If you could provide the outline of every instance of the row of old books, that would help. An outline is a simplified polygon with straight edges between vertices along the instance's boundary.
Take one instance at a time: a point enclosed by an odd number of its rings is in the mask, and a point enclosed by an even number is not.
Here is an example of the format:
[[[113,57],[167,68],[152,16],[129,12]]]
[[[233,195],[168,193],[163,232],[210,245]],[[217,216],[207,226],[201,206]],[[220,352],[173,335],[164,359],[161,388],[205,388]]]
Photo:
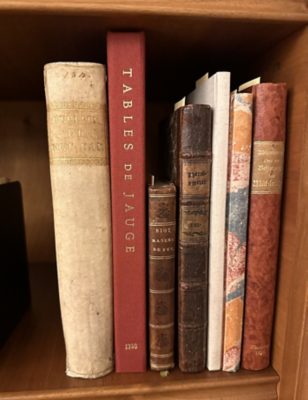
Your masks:
[[[265,368],[270,364],[270,348],[275,289],[275,278],[278,246],[280,201],[282,185],[286,103],[286,84],[263,83],[259,85],[257,79],[242,86],[241,90],[250,92],[230,92],[230,73],[218,72],[210,78],[206,76],[197,82],[195,90],[185,99],[176,104],[176,109],[171,118],[169,138],[169,174],[172,183],[167,185],[152,185],[149,190],[150,234],[149,240],[150,290],[150,329],[151,363],[153,368],[162,368],[164,359],[171,365],[173,345],[164,348],[154,344],[161,342],[164,334],[172,338],[172,305],[168,291],[172,289],[172,283],[164,287],[159,273],[155,274],[159,269],[175,266],[177,281],[177,331],[179,368],[186,372],[202,371],[206,365],[209,370],[237,371],[241,364],[245,369],[257,370]],[[178,193],[178,211],[168,220],[167,211],[163,212],[169,202],[174,202],[176,188]],[[247,275],[245,317],[244,308],[246,265]],[[243,321],[244,325],[243,357],[241,361]],[[170,321],[161,312],[163,303]],[[169,321],[169,331],[163,332],[163,328]],[[175,238],[171,221],[178,230]],[[176,264],[170,257],[175,249],[173,256],[177,258]],[[176,245],[174,250],[169,243],[174,241]],[[175,207],[169,204],[169,213]],[[173,186],[173,199],[170,194]]]
[[[244,368],[259,369],[268,366],[274,297],[283,160],[286,88],[284,84],[261,84],[253,86],[252,93],[232,93],[230,106],[230,72],[221,72],[199,80],[194,91],[179,104],[171,119],[168,149],[170,183],[159,184],[153,180],[146,195],[145,111],[145,42],[143,33],[119,33],[107,33],[108,107],[106,92],[106,73],[103,65],[91,63],[50,63],[45,66],[45,88],[47,108],[49,149],[61,313],[67,356],[67,376],[93,378],[107,374],[114,369],[118,372],[141,372],[146,370],[149,355],[151,369],[163,370],[172,368],[179,358],[180,369],[187,372],[202,371],[206,366],[210,370],[237,370],[240,361],[243,313],[246,246],[248,249],[248,266],[244,338]],[[250,158],[253,143],[252,175],[250,175]],[[249,224],[248,247],[246,243],[247,220]],[[147,200],[149,220],[146,224]],[[147,324],[150,335],[147,346]]]

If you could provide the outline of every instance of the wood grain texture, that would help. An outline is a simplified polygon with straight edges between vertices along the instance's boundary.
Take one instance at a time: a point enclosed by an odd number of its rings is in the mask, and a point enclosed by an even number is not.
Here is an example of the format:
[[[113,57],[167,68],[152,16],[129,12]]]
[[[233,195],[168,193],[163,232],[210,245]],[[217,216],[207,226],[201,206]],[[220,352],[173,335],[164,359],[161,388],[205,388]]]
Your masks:
[[[280,253],[280,267],[277,298],[276,317],[273,344],[273,365],[280,377],[279,394],[279,399],[283,400],[307,398],[307,361],[308,357],[307,348],[307,275],[308,253],[308,236],[307,232],[308,220],[307,206],[308,196],[308,119],[307,115],[308,99],[308,77],[307,73],[308,57],[308,28],[291,36],[260,58],[258,63],[263,81],[273,80],[276,82],[285,81],[289,89],[288,102],[288,107],[286,167],[284,188]]]
[[[177,370],[173,372],[167,377],[163,378],[157,373],[149,371],[143,374],[134,373],[128,374],[113,373],[103,378],[92,380],[73,379],[65,376],[65,351],[60,318],[56,277],[56,269],[54,264],[32,264],[30,272],[33,306],[31,311],[27,313],[7,343],[0,351],[0,400],[28,400],[101,399],[141,399],[145,398],[154,400],[175,398],[181,400],[189,399],[234,400],[272,400],[277,399],[276,389],[278,378],[277,374],[271,368],[258,373],[252,373],[243,370],[236,374],[230,374],[221,372],[213,373],[205,372],[198,374],[184,374]]]
[[[2,0],[0,4],[0,36],[6,40],[0,40],[0,98],[6,100],[43,99],[42,69],[43,63],[59,60],[84,60],[105,62],[105,33],[107,29],[145,29],[148,49],[148,93],[151,98],[160,101],[160,105],[149,110],[151,133],[158,118],[164,100],[172,103],[191,89],[191,82],[203,74],[205,70],[232,69],[234,85],[263,71],[263,80],[286,80],[289,87],[289,130],[284,199],[279,283],[274,342],[273,365],[281,377],[280,400],[302,400],[307,398],[307,299],[305,303],[305,283],[307,258],[307,182],[308,178],[307,117],[307,31],[303,30],[288,38],[291,33],[303,27],[307,21],[307,2],[303,0],[258,1],[254,0],[212,0],[205,2],[196,0],[183,3],[179,0],[146,2],[145,0],[114,1]],[[33,309],[19,326],[0,353],[0,399],[96,399],[106,397],[168,399],[198,399],[261,400],[277,398],[276,392],[277,376],[271,369],[260,373],[239,372],[236,376],[222,373],[204,373],[196,375],[184,375],[177,371],[164,380],[156,373],[116,375],[90,383],[65,377],[64,343],[61,331],[56,284],[53,278],[55,272],[40,264],[37,274],[32,274]],[[0,166],[2,174],[22,181],[24,188],[26,224],[30,260],[54,260],[54,246],[44,103],[0,103]],[[42,283],[40,274],[48,281],[47,289]],[[158,161],[154,160],[152,164],[159,170]]]
[[[47,138],[47,132],[45,116],[45,106],[43,102],[0,102],[0,167],[1,175],[21,182],[22,187],[28,258],[30,262],[55,261],[53,222],[49,168]]]
[[[193,81],[203,75],[205,71],[233,70],[232,78],[235,86],[237,81],[242,82],[243,59],[247,60],[262,52],[304,25],[304,21],[270,21],[265,19],[251,20],[244,19],[239,22],[237,19],[209,18],[203,11],[193,14],[180,7],[182,13],[177,14],[133,12],[129,13],[110,11],[88,13],[85,5],[81,11],[74,15],[63,12],[58,1],[53,3],[59,5],[58,12],[50,13],[20,12],[13,8],[10,13],[1,11],[2,2],[0,2],[0,36],[6,39],[0,41],[0,76],[6,78],[0,80],[0,98],[5,100],[28,99],[43,99],[42,69],[45,63],[56,61],[86,61],[106,63],[106,31],[123,29],[144,30],[146,35],[147,94],[149,99],[164,100],[174,102],[193,89]]]
[[[206,8],[201,0],[193,0],[185,1],[185,8],[180,0],[156,0],[149,2],[145,0],[117,0],[113,1],[95,0],[68,0],[64,1],[58,0],[2,0],[0,10],[31,12],[94,13],[113,12],[147,14],[159,14],[188,15],[192,16],[201,14],[205,16],[213,17],[257,19],[284,20],[307,20],[307,3],[303,0],[281,0],[275,1],[259,0],[234,0],[231,2],[227,0],[211,0],[206,2]]]

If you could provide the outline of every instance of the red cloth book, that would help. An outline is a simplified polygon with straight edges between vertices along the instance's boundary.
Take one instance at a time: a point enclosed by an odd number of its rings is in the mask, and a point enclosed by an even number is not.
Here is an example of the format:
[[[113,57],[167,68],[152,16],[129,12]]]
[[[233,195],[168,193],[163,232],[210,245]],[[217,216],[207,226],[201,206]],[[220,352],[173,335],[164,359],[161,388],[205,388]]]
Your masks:
[[[253,159],[249,218],[246,291],[244,327],[244,336],[242,358],[242,367],[251,370],[260,370],[268,367],[270,363],[270,350],[273,320],[279,238],[281,193],[283,174],[286,116],[286,96],[287,92],[285,83],[263,83],[253,87],[254,103],[253,144]]]
[[[145,38],[143,32],[109,32],[107,36],[107,56],[110,142],[112,210],[113,252],[115,352],[115,367],[117,372],[142,372],[146,370],[146,255],[145,170],[146,166],[145,159]]]

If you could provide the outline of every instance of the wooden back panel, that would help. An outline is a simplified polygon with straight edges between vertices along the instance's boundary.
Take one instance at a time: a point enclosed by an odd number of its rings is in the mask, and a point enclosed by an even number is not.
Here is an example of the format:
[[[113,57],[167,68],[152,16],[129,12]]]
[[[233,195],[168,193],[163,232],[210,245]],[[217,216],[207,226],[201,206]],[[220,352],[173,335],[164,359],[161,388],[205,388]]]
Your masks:
[[[30,262],[50,262],[55,261],[52,205],[49,169],[45,104],[41,102],[0,102],[0,166],[1,176],[5,176],[12,180],[20,181],[22,187],[28,258]]]

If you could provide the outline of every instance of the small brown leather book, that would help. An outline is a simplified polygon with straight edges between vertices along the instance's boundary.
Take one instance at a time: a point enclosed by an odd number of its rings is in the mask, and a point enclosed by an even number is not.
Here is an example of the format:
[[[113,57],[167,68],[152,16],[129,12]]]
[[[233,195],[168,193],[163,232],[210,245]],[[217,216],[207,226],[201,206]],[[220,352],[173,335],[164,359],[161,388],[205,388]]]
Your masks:
[[[150,345],[150,366],[152,370],[167,370],[174,367],[174,311],[175,293],[174,289],[175,283],[175,259],[176,237],[176,186],[172,183],[155,183],[148,187],[149,238],[149,323]]]
[[[283,174],[286,116],[286,96],[287,92],[285,83],[263,83],[253,87],[254,103],[252,170],[248,236],[246,292],[244,326],[244,336],[242,358],[242,367],[249,370],[260,370],[268,367],[270,363],[270,349],[273,319],[277,264],[279,240],[281,195]]]
[[[178,240],[178,339],[179,369],[184,372],[198,372],[205,369],[206,353],[208,263],[209,235],[209,203],[212,151],[211,128],[212,113],[209,105],[191,104],[179,108],[174,112],[171,127],[171,141],[170,145],[172,165],[171,164],[172,180],[179,189],[179,217]]]

